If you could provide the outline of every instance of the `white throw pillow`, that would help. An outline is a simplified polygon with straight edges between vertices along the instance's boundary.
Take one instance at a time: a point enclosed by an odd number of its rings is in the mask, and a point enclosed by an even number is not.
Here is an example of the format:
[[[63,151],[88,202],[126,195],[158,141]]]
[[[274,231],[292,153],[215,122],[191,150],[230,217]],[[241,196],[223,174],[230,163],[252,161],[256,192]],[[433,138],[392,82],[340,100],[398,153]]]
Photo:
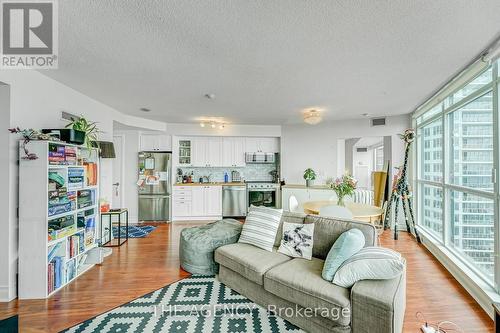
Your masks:
[[[404,272],[405,263],[405,259],[397,252],[390,249],[379,247],[365,247],[351,257],[342,264],[335,274],[332,282],[337,285],[347,288],[351,287],[357,282],[361,280],[383,280],[395,278]]]
[[[314,224],[299,224],[283,222],[283,233],[280,246],[278,252],[285,254],[292,257],[296,257],[311,260],[312,256],[313,238],[314,228]]]
[[[250,244],[268,251],[272,252],[276,236],[281,219],[282,213],[282,209],[276,209],[260,206],[251,206],[249,212],[243,225],[242,231],[238,242]]]

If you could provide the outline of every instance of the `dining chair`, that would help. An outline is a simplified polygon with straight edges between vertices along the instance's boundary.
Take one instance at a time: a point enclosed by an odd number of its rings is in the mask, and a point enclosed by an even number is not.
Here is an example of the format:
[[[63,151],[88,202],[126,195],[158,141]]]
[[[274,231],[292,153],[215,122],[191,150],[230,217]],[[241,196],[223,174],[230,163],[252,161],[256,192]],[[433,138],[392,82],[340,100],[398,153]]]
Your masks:
[[[298,212],[299,210],[299,204],[297,199],[294,194],[289,197],[289,211],[292,212]]]
[[[341,218],[348,219],[353,219],[353,215],[351,211],[345,207],[336,205],[330,205],[322,207],[321,206],[319,213],[320,216],[331,217]]]

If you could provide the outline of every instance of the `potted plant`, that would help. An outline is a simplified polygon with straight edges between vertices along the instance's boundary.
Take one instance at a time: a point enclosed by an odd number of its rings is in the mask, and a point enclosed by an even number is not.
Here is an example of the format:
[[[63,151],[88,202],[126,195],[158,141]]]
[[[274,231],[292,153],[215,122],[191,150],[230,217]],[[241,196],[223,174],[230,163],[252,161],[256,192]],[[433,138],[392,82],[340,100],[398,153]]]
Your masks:
[[[65,126],[67,128],[71,128],[76,131],[80,131],[85,133],[84,143],[87,148],[97,147],[97,135],[99,131],[97,127],[97,123],[86,120],[83,116],[78,118],[72,118],[71,122]]]
[[[327,184],[336,192],[337,196],[337,203],[340,207],[345,205],[344,201],[344,197],[353,195],[356,188],[357,182],[355,179],[348,174],[346,174]]]
[[[316,178],[316,174],[314,170],[310,168],[309,168],[304,171],[304,173],[303,177],[306,181],[306,186],[308,187],[312,186],[313,182]]]

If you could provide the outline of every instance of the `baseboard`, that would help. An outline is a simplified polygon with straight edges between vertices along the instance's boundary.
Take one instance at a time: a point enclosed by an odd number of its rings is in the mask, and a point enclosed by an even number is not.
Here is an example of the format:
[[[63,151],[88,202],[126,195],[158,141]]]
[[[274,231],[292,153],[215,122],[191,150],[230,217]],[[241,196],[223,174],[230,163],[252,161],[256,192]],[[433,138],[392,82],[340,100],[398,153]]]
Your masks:
[[[0,286],[0,302],[9,302],[15,299],[15,295],[10,295],[10,287],[8,286]]]

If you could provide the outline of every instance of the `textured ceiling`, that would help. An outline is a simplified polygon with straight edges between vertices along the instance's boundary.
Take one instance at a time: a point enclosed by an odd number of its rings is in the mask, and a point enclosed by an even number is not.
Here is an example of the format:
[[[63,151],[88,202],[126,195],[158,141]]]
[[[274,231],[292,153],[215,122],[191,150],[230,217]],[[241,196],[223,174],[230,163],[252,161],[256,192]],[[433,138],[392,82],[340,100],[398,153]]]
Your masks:
[[[301,122],[301,109],[316,106],[325,110],[325,119],[340,119],[360,117],[363,112],[372,115],[390,115],[407,113],[485,48],[499,34],[500,0],[399,0],[395,1],[351,0],[340,1],[324,0],[255,1],[241,0],[180,0],[176,1],[144,0],[65,0],[59,2],[59,69],[43,73],[123,112],[169,122],[191,122],[200,117],[222,117],[230,122],[244,124],[281,124]],[[210,101],[202,96],[207,93],[216,93],[216,99]],[[152,108],[152,112],[145,113],[138,111],[142,107]]]

